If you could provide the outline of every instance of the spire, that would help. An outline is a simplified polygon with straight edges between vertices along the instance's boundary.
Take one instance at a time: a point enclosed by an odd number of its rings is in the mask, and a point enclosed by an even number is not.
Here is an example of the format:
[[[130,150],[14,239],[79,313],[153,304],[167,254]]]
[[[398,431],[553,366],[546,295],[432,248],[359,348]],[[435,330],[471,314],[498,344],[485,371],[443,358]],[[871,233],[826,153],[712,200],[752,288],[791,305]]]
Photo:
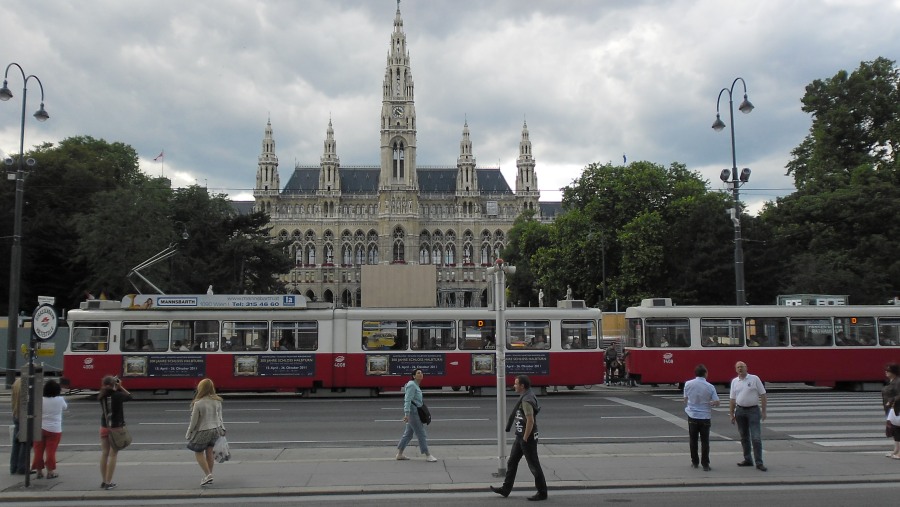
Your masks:
[[[538,185],[535,173],[534,174],[535,161],[532,154],[532,144],[529,137],[527,122],[523,120],[523,125],[517,162],[516,192],[534,193],[536,196],[538,191]]]
[[[466,119],[464,126],[460,143],[460,152],[457,163],[458,172],[457,177],[457,193],[464,192],[478,192],[478,187],[476,169],[476,160],[473,154],[472,143],[470,139],[470,134],[467,121]]]
[[[261,152],[258,158],[258,163],[254,193],[258,208],[269,212],[272,205],[273,199],[277,200],[280,187],[280,181],[278,171],[278,159],[275,153],[275,142],[273,136],[273,130],[271,124],[271,120],[269,117],[264,132],[264,137],[261,143]]]
[[[334,133],[332,119],[329,119],[324,146],[323,155],[320,160],[320,173],[318,190],[328,192],[340,192],[340,176],[339,172],[340,166],[340,161],[336,151],[336,143],[334,139]]]

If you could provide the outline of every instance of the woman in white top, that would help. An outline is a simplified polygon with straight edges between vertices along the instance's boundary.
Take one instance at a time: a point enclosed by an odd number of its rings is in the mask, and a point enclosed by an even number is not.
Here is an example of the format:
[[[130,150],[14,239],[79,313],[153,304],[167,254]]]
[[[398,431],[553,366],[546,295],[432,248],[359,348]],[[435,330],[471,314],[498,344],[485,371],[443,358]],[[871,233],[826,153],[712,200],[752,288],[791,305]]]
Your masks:
[[[68,408],[65,400],[61,395],[61,387],[55,380],[49,380],[44,383],[42,403],[41,439],[33,443],[34,457],[32,464],[32,470],[36,470],[37,478],[44,478],[43,470],[46,465],[47,471],[46,477],[50,479],[58,477],[56,470],[56,452],[60,442],[62,433],[62,412]]]
[[[213,381],[207,378],[199,382],[194,399],[191,406],[191,420],[185,438],[189,440],[187,447],[195,452],[195,457],[205,476],[201,481],[201,486],[213,483],[213,473],[214,459],[213,448],[220,435],[225,435],[225,429],[222,417],[222,398],[216,394]]]

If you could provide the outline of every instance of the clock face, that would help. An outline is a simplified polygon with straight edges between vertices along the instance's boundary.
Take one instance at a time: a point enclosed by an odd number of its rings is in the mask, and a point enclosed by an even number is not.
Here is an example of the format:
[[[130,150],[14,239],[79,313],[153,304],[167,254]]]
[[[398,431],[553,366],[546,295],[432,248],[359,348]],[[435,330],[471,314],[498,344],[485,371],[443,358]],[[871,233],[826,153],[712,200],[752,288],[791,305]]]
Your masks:
[[[393,109],[393,116],[396,117],[401,117],[403,114],[403,108],[400,106],[395,106]]]

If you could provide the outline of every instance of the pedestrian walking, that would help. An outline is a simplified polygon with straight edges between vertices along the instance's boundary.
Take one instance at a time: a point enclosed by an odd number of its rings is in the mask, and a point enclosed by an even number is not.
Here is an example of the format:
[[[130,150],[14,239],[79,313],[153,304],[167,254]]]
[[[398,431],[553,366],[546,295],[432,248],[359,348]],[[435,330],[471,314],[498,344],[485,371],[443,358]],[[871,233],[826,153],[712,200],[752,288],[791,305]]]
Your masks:
[[[684,395],[685,411],[688,416],[688,423],[691,461],[693,469],[701,465],[704,471],[710,471],[709,444],[709,437],[711,425],[711,408],[719,405],[720,401],[715,388],[706,379],[708,371],[704,364],[700,364],[695,367],[695,379],[685,382],[684,389]],[[700,451],[698,454],[698,440]]]
[[[403,407],[405,428],[397,447],[398,451],[396,457],[397,461],[410,459],[404,455],[404,451],[415,433],[421,453],[426,456],[426,462],[437,462],[437,458],[430,453],[427,442],[427,432],[425,426],[421,420],[417,409],[425,404],[420,386],[424,374],[421,369],[417,369],[413,372],[412,379],[408,381],[404,387],[404,403]]]
[[[894,363],[889,363],[884,367],[886,383],[882,390],[882,396],[883,408],[886,416],[891,407],[893,407],[895,398],[900,396],[900,364]]]
[[[220,436],[224,436],[226,432],[222,416],[222,398],[216,394],[212,379],[205,378],[198,383],[196,393],[191,405],[191,418],[185,437],[188,441],[187,447],[195,453],[195,458],[204,474],[200,484],[202,487],[213,483],[214,452],[213,447]]]
[[[894,441],[894,448],[892,453],[887,455],[887,456],[896,460],[900,460],[900,396],[897,396],[893,401],[892,408],[888,410],[887,417],[887,422],[891,427],[891,435]]]
[[[764,464],[762,455],[761,422],[766,419],[766,407],[767,401],[765,387],[757,375],[749,374],[745,363],[738,361],[735,366],[738,376],[732,380],[729,397],[729,413],[732,424],[737,424],[741,440],[744,460],[737,464],[742,467],[755,466],[759,470],[764,472],[768,469]]]
[[[31,469],[36,471],[36,478],[44,478],[44,470],[46,466],[46,477],[50,479],[57,478],[56,465],[56,452],[62,437],[62,425],[63,411],[67,410],[68,406],[64,398],[60,396],[62,387],[54,380],[47,380],[44,384],[42,402],[41,440],[33,442],[34,456]]]
[[[116,466],[118,450],[110,444],[109,434],[111,428],[120,428],[125,426],[124,413],[124,403],[132,399],[131,393],[123,386],[119,378],[114,376],[105,376],[102,380],[98,399],[101,406],[101,421],[100,434],[101,456],[100,464],[101,478],[101,489],[111,490],[118,486],[112,481]]]
[[[882,406],[887,417],[886,424],[886,436],[895,439],[895,445],[893,450],[885,456],[893,458],[899,454],[896,442],[896,435],[899,430],[891,424],[890,417],[892,408],[897,408],[896,400],[900,395],[900,366],[896,363],[888,363],[884,367],[886,383],[882,390]]]
[[[19,441],[20,422],[21,412],[23,408],[23,395],[21,378],[16,378],[12,386],[11,393],[11,404],[13,423],[10,463],[10,474],[17,474],[24,475],[28,473],[29,469],[27,448],[25,443]]]
[[[523,456],[534,478],[537,491],[535,495],[528,497],[529,501],[539,501],[548,499],[548,491],[545,477],[540,464],[538,454],[538,438],[539,434],[536,419],[541,407],[531,388],[531,383],[528,375],[518,375],[514,382],[515,391],[520,395],[507,423],[506,432],[515,427],[515,438],[507,464],[507,470],[504,482],[501,487],[490,486],[490,490],[506,498],[513,489],[519,463]]]

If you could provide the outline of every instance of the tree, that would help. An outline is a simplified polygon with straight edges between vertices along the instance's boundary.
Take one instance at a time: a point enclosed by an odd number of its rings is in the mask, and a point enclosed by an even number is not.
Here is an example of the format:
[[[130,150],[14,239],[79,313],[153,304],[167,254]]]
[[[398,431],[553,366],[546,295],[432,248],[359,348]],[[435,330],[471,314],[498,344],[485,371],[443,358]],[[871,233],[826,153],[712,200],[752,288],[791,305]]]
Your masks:
[[[509,300],[523,306],[538,306],[538,293],[541,287],[535,278],[531,264],[532,258],[539,249],[549,245],[551,228],[550,224],[544,224],[535,219],[535,211],[526,209],[515,221],[507,236],[507,243],[501,255],[504,260],[510,264],[516,266],[516,273],[508,278],[508,287],[510,291]]]
[[[145,182],[148,178],[139,171],[137,154],[133,148],[121,143],[112,143],[87,136],[67,138],[55,146],[51,143],[42,144],[24,155],[36,159],[36,165],[28,172],[23,213],[23,259],[21,275],[21,310],[30,311],[36,303],[38,294],[56,296],[61,307],[72,307],[79,299],[72,295],[81,285],[87,267],[75,256],[78,240],[74,219],[82,213],[90,213],[96,203],[91,197],[96,193]],[[7,224],[13,223],[12,204],[1,209],[0,223],[5,237]],[[2,192],[3,202],[13,203],[11,189],[4,185]],[[8,284],[8,272],[3,272],[1,281]],[[2,294],[3,304],[7,305],[6,294]]]
[[[729,286],[721,283],[725,271],[731,269],[731,263],[722,263],[722,258],[730,258],[730,241],[731,225],[725,213],[730,204],[727,194],[708,191],[706,182],[682,164],[674,163],[667,167],[647,162],[635,162],[627,166],[592,164],[586,167],[580,178],[563,191],[564,213],[556,219],[551,230],[551,245],[538,250],[531,261],[537,280],[561,292],[570,284],[577,296],[605,308],[612,307],[616,300],[623,306],[639,302],[640,298],[666,296],[678,299],[681,304],[700,303],[721,303],[731,299]]]
[[[870,166],[878,170],[897,171],[900,146],[900,74],[891,60],[880,57],[870,62],[862,62],[857,70],[850,73],[842,69],[831,78],[815,80],[806,87],[802,110],[813,116],[810,132],[799,146],[792,151],[792,158],[787,167],[787,173],[793,175],[798,192],[810,192],[835,189],[849,184],[853,172],[857,167]]]

